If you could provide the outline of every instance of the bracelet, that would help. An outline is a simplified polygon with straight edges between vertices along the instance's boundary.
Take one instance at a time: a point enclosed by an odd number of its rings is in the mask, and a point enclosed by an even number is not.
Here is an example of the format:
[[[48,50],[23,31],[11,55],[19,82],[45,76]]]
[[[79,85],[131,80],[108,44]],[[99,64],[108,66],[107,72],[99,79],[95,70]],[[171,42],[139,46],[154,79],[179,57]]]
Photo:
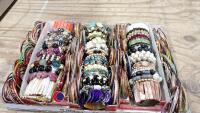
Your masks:
[[[84,74],[88,75],[88,73],[93,73],[98,72],[100,74],[107,76],[109,76],[107,68],[106,70],[97,68],[94,68],[89,70],[84,70]]]
[[[91,33],[95,31],[98,31],[104,34],[107,34],[108,32],[108,30],[109,28],[101,23],[96,22],[98,23],[95,22],[91,22],[87,24],[86,23],[86,28],[87,32]]]
[[[144,43],[150,45],[150,41],[142,38],[139,38],[131,40],[128,42],[128,46],[130,46],[140,43]]]
[[[108,51],[102,50],[104,49],[95,48],[93,49],[91,49],[85,52],[90,55],[93,54],[102,54],[103,56],[107,56],[108,55]]]
[[[136,53],[132,53],[130,57],[129,55],[129,57],[133,64],[134,63],[142,61],[147,61],[151,62],[155,64],[156,63],[156,59],[153,53],[152,53],[148,51],[147,52],[145,51],[140,51],[142,52],[137,51]]]
[[[128,36],[126,40],[128,41],[140,38],[142,38],[150,41],[150,39],[147,35],[143,34],[134,34],[136,35],[133,34],[132,36]]]
[[[155,67],[156,65],[155,64],[147,61],[139,61],[141,62],[137,62],[133,64],[132,63],[132,67],[133,69],[146,68],[154,69],[155,71]]]
[[[128,48],[128,55],[131,55],[131,53],[135,53],[136,51],[140,51],[141,53],[142,49],[144,51],[152,51],[151,47],[149,47],[151,46],[143,43],[141,43],[139,44],[133,45]]]
[[[108,63],[107,58],[105,56],[98,54],[94,54],[87,56],[84,61],[83,64],[85,65],[94,64],[98,64],[107,65]]]
[[[126,36],[131,35],[129,34],[135,32],[133,33],[138,34],[142,33],[148,35],[149,33],[149,28],[146,24],[140,23],[136,24],[132,24],[127,26],[126,31],[127,31]]]

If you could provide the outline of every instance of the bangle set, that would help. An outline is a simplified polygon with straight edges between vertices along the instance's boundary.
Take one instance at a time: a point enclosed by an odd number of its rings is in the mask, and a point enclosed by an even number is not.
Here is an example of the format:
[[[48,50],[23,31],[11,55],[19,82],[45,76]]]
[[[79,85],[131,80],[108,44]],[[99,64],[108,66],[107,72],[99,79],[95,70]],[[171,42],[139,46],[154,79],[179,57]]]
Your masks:
[[[109,78],[110,73],[107,66],[108,66],[108,57],[107,59],[108,51],[108,47],[106,43],[106,37],[108,34],[107,27],[101,23],[97,23],[91,22],[93,23],[89,23],[86,27],[86,39],[87,41],[85,45],[85,50],[86,56],[83,60],[82,69],[81,86],[82,86],[79,92],[79,105],[84,108],[91,109],[104,109],[106,105],[110,104],[112,99],[111,98],[111,89],[109,86],[110,76]]]
[[[129,84],[132,90],[132,92],[134,96],[134,101],[137,105],[148,106],[152,106],[158,103],[161,99],[160,88],[160,84],[159,84],[162,80],[162,79],[156,71],[155,69],[156,65],[156,59],[151,47],[150,36],[148,30],[143,27],[144,28],[137,27],[130,29],[130,27],[129,26],[129,30],[127,33],[127,46],[128,44],[127,53],[128,53],[130,62],[132,67],[130,68],[132,69],[130,74],[129,75]]]
[[[32,31],[28,32],[26,39],[21,44],[19,59],[15,61],[13,70],[4,83],[2,90],[2,99],[7,103],[25,104],[52,105],[68,106],[71,108],[94,110],[105,110],[132,109],[153,110],[159,107],[164,111],[168,101],[168,99],[165,92],[169,93],[169,99],[171,99],[169,105],[170,111],[177,112],[187,107],[182,103],[186,101],[186,96],[178,75],[175,63],[168,45],[166,37],[162,29],[152,27],[152,31],[146,24],[137,23],[139,24],[116,25],[112,31],[109,27],[101,23],[92,22],[84,25],[62,21],[52,21],[53,25],[47,22],[48,23],[37,21]],[[166,87],[169,91],[164,91]]]
[[[72,34],[71,36],[70,32],[63,28],[58,28],[53,30],[52,30],[47,33],[41,49],[36,55],[37,56],[36,60],[32,63],[30,70],[29,68],[29,72],[28,81],[27,79],[28,84],[25,90],[24,94],[24,98],[27,98],[39,101],[43,101],[50,102],[53,96],[55,89],[62,89],[63,84],[56,84],[59,82],[58,78],[62,78],[63,74],[59,74],[64,70],[65,60],[65,54],[68,52],[70,44],[72,39]]]

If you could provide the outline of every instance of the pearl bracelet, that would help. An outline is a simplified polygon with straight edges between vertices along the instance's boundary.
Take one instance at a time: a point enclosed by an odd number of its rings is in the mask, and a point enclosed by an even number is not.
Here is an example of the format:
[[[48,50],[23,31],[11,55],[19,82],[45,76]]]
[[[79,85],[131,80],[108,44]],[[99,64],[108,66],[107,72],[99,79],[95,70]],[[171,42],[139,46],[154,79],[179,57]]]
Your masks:
[[[142,61],[147,61],[151,62],[155,64],[156,63],[156,59],[153,53],[152,53],[148,51],[147,52],[145,51],[140,51],[142,52],[137,51],[136,53],[132,53],[130,57],[129,55],[129,57],[133,64],[134,63]]]

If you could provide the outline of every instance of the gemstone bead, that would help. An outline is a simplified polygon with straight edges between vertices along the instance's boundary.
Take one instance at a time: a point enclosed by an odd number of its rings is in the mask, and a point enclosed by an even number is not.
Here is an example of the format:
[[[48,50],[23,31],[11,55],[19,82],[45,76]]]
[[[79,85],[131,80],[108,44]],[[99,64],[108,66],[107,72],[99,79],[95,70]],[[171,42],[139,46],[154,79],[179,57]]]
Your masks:
[[[138,47],[138,51],[142,51],[142,48],[140,47]]]
[[[142,75],[142,71],[137,71],[136,74],[136,76],[141,76]]]
[[[58,48],[58,44],[57,43],[53,43],[52,47],[54,48]]]
[[[43,49],[48,49],[48,45],[44,42],[42,46]]]
[[[50,72],[52,69],[52,67],[50,66],[46,66],[45,69],[46,72]]]
[[[133,46],[133,48],[131,48],[131,52],[134,53],[136,52],[136,50]]]
[[[155,70],[151,69],[150,72],[151,75],[154,75],[155,74]]]
[[[149,48],[147,47],[144,48],[145,51],[149,51]]]
[[[33,68],[30,68],[29,73],[31,73],[29,74],[34,73]]]
[[[46,63],[47,65],[51,65],[52,63],[52,61],[51,60],[47,60]]]
[[[58,68],[60,67],[60,62],[56,60],[53,60],[52,63],[53,67]]]
[[[107,85],[107,80],[105,79],[101,79],[102,81],[102,85]]]
[[[59,69],[55,72],[57,76],[58,75],[59,75],[61,70]]]
[[[55,54],[59,54],[60,52],[59,48],[54,48],[53,50]]]
[[[41,59],[39,62],[40,65],[46,65],[46,60],[45,59]]]
[[[34,66],[37,66],[35,67],[39,66],[39,61],[34,61]]]
[[[39,71],[44,71],[45,70],[45,66],[43,65],[39,65],[38,70]]]
[[[98,75],[94,75],[94,77],[92,81],[93,86],[94,85],[98,85],[99,84]]]

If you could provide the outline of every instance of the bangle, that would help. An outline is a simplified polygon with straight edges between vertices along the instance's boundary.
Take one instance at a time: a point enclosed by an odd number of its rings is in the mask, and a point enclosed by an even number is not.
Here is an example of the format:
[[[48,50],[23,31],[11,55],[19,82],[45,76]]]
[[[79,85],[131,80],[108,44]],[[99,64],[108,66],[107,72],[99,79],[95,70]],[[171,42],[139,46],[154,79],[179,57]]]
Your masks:
[[[147,106],[152,106],[157,104],[161,99],[160,87],[159,83],[151,80],[149,81],[140,81],[136,82],[133,88],[134,95],[135,99],[135,103],[138,105]]]

